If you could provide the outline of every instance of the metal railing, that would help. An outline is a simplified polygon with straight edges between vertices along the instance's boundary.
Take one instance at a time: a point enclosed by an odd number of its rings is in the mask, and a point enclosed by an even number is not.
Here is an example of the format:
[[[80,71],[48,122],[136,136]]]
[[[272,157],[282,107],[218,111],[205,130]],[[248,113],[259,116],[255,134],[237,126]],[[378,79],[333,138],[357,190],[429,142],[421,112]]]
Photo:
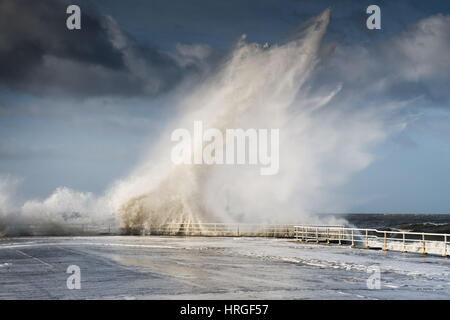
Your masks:
[[[155,225],[148,225],[139,230],[129,230],[132,234],[151,235],[191,236],[230,236],[237,237],[241,236],[252,237],[264,237],[287,238],[295,238],[295,224],[262,224],[240,223],[167,223],[169,224]],[[125,229],[121,231],[127,233]]]
[[[349,228],[342,226],[337,226],[281,224],[255,224],[233,223],[170,223],[158,225],[148,225],[136,230],[121,230],[110,224],[99,225],[83,224],[57,225],[41,224],[16,225],[5,234],[18,235],[107,235],[128,234],[151,235],[186,236],[262,237],[285,238],[294,238],[298,241],[313,243],[333,243],[355,247],[368,248],[376,248],[384,250],[392,250],[404,252],[415,252],[425,254],[441,254],[446,257],[449,253],[450,242],[450,234],[394,231],[380,231],[376,229]]]
[[[226,236],[239,237],[239,236],[260,237],[295,238],[294,224],[256,224],[234,223],[174,223],[151,225],[146,224],[135,228],[123,228],[110,224],[103,224],[103,225],[84,223],[68,224],[57,223],[27,224],[17,224],[9,226],[5,231],[5,235],[42,236],[67,235],[145,235],[190,236]]]
[[[295,237],[297,241],[320,243],[336,243],[341,245],[348,244],[353,247],[370,248],[378,248],[386,251],[391,250],[405,252],[415,252],[423,254],[442,254],[444,257],[448,255],[450,234],[394,231],[382,231],[375,229],[367,229],[325,226],[318,226],[296,225],[294,228]]]
[[[12,224],[0,230],[0,236],[54,236],[77,235],[111,235],[118,234],[118,229],[112,224],[106,224],[74,223],[69,224],[57,223],[36,223],[32,224]]]
[[[228,236],[237,237],[241,236],[258,237],[295,238],[294,224],[262,224],[240,223],[191,223],[175,222],[171,223],[153,225],[145,224],[135,228],[121,228],[113,224],[69,223],[47,223],[25,224],[16,224],[8,226],[4,231],[6,235],[41,236],[70,235],[155,235],[182,236]]]
[[[184,236],[227,236],[238,237],[242,236],[253,237],[265,237],[288,238],[295,238],[295,230],[293,224],[253,224],[231,223],[171,223],[152,226],[146,226],[141,233],[143,235],[161,235]]]

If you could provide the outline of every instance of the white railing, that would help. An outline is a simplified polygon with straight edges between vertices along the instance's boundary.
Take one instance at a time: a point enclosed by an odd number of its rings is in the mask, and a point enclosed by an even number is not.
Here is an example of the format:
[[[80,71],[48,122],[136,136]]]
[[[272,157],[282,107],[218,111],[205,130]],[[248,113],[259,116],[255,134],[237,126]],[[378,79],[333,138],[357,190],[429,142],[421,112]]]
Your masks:
[[[156,225],[144,224],[134,228],[121,228],[113,224],[67,223],[48,223],[26,224],[14,224],[5,229],[7,235],[41,236],[66,235],[159,235],[182,236],[249,236],[291,238],[295,238],[294,224],[262,224],[240,223],[193,223],[176,222]]]
[[[111,235],[118,234],[118,229],[115,225],[106,223],[106,224],[76,223],[43,223],[25,224],[13,224],[3,228],[0,231],[0,236],[53,236],[76,235]]]
[[[59,225],[38,224],[34,225],[16,225],[6,234],[19,235],[107,235],[128,234],[182,236],[227,236],[238,237],[242,236],[255,237],[294,238],[298,241],[311,243],[346,244],[353,247],[370,248],[408,252],[416,252],[424,254],[441,254],[446,257],[449,253],[450,242],[450,234],[391,231],[381,231],[374,229],[348,228],[341,226],[305,225],[285,224],[256,224],[234,223],[170,223],[159,225],[147,225],[131,230],[120,230],[116,226],[108,224],[101,225],[81,224]]]
[[[285,238],[294,238],[295,235],[294,224],[254,224],[232,223],[171,223],[159,225],[143,227],[141,234],[146,235],[169,235],[192,236],[235,236],[233,237],[246,236],[276,237]]]
[[[295,238],[295,224],[261,224],[239,223],[167,223],[169,224],[155,225],[149,225],[137,230],[122,230],[122,232],[126,233],[146,235],[157,235],[202,236],[246,236],[250,237],[255,236],[264,237]],[[308,225],[312,227],[313,225]]]
[[[382,231],[374,229],[367,229],[325,226],[318,226],[296,225],[294,228],[295,237],[297,241],[320,243],[326,243],[349,244],[353,247],[372,248],[376,248],[384,250],[392,250],[404,252],[416,252],[424,254],[441,254],[446,257],[449,252],[448,250],[449,246],[450,234],[410,232],[396,231]]]

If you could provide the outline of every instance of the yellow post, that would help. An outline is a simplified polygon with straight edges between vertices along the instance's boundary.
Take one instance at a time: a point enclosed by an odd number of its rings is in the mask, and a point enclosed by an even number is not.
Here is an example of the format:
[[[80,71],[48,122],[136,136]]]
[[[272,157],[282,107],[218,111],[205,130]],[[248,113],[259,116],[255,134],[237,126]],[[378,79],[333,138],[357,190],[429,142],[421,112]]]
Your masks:
[[[387,232],[384,232],[384,249],[382,250],[387,251]]]
[[[406,249],[405,238],[405,233],[403,233],[403,246],[402,253],[406,253]]]
[[[425,235],[423,232],[422,237],[422,245],[423,243],[422,250],[422,254],[425,255],[426,255],[425,239]]]
[[[368,246],[368,230],[366,230],[366,240],[364,248],[366,248],[367,250]]]

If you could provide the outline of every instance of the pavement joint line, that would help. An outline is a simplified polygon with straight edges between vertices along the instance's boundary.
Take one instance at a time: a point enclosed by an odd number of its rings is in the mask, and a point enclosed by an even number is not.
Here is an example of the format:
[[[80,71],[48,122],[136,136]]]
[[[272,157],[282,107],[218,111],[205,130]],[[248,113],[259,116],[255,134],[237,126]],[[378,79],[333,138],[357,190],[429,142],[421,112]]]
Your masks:
[[[36,257],[30,255],[20,250],[15,249],[15,251],[21,253],[23,255],[36,260],[41,263],[48,266],[52,269],[54,269],[54,267],[50,264]]]
[[[72,248],[66,248],[59,246],[57,246],[55,247],[65,251],[77,254],[92,257],[90,258],[95,257],[96,260],[100,260],[101,262],[105,262],[105,260],[110,261],[114,261],[107,257],[102,257],[96,256],[93,254],[92,253],[81,250],[79,250]],[[118,267],[124,270],[129,271],[135,271],[132,267],[128,266],[121,265],[121,264],[116,262]]]

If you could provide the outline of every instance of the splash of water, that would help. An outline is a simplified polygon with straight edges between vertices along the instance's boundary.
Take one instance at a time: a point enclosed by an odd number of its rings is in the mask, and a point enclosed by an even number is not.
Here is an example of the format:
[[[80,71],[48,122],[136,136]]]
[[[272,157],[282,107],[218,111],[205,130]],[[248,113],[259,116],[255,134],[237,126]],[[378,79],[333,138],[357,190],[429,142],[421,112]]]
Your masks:
[[[243,36],[229,58],[217,74],[211,77],[180,104],[183,116],[177,121],[178,127],[190,127],[194,120],[201,120],[209,127],[224,130],[228,128],[281,128],[281,173],[274,177],[259,177],[258,171],[248,167],[243,168],[197,165],[165,166],[165,173],[158,179],[142,170],[130,179],[116,186],[115,194],[129,194],[125,190],[136,185],[136,176],[142,175],[138,180],[158,181],[144,186],[148,191],[138,194],[120,205],[119,210],[122,217],[122,226],[127,230],[145,230],[151,226],[174,222],[188,225],[192,223],[216,221],[274,222],[305,219],[307,211],[301,206],[287,210],[290,205],[297,203],[293,198],[298,184],[302,184],[308,169],[302,161],[305,148],[302,138],[306,138],[303,131],[308,124],[308,115],[314,110],[329,102],[339,89],[335,90],[320,98],[316,97],[313,106],[309,98],[299,102],[298,93],[313,71],[318,61],[318,51],[330,19],[330,10],[326,10],[312,21],[298,37],[284,44],[270,47],[246,42]],[[312,180],[306,182],[312,187],[319,182]],[[149,162],[157,158],[153,153]],[[167,148],[160,146],[158,153]]]
[[[328,196],[329,190],[344,183],[350,174],[367,166],[372,160],[370,148],[385,138],[389,131],[380,109],[366,108],[357,109],[337,103],[335,99],[342,89],[338,83],[326,88],[311,88],[311,79],[320,60],[320,46],[330,20],[329,9],[308,22],[301,31],[286,43],[272,46],[246,42],[245,35],[240,39],[228,58],[216,72],[198,85],[195,90],[179,96],[178,115],[167,128],[149,155],[127,178],[117,181],[100,197],[63,188],[44,201],[28,201],[20,210],[23,216],[33,216],[45,221],[65,223],[75,221],[90,224],[111,218],[111,213],[116,213],[122,229],[127,232],[142,232],[159,225],[175,222],[187,225],[199,222],[305,223],[336,223],[336,221],[323,221],[313,212],[324,211],[330,212],[346,210],[336,199]],[[195,120],[202,120],[205,129],[216,128],[223,131],[229,128],[276,128],[280,130],[280,172],[273,176],[260,176],[258,166],[175,165],[170,161],[171,148],[170,133],[177,128],[191,128]],[[82,214],[62,217],[60,212]]]

